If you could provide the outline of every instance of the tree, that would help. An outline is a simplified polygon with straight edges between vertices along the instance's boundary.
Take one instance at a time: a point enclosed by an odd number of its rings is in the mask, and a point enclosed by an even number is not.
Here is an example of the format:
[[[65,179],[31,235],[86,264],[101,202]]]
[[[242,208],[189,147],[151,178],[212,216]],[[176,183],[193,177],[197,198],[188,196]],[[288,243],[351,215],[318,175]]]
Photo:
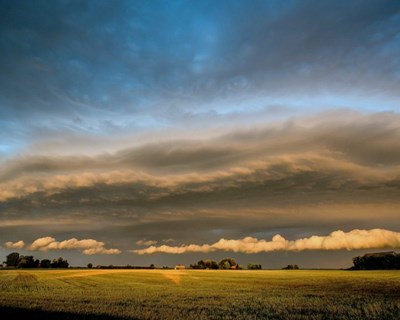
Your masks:
[[[205,259],[207,260],[201,260],[196,263],[198,264],[191,264],[190,267],[192,269],[218,269],[218,265],[216,261],[209,259]]]
[[[353,262],[354,266],[350,269],[357,270],[377,270],[382,269],[380,270],[391,269],[400,269],[400,254],[393,252],[389,252],[371,253],[367,254],[353,258]]]
[[[41,260],[40,264],[40,268],[50,268],[51,265],[51,261],[48,259],[45,259]]]
[[[6,256],[6,260],[5,262],[7,267],[17,267],[19,261],[19,257],[20,257],[19,253],[15,252],[13,252]]]
[[[295,270],[299,269],[298,265],[296,264],[292,265],[294,264],[289,264],[291,265],[287,265],[287,266],[281,269],[286,270]]]
[[[91,268],[89,269],[93,268],[93,264],[92,263],[88,263],[87,266],[87,268]]]
[[[247,267],[247,269],[252,270],[261,270],[262,268],[261,264],[259,264],[249,263]]]
[[[51,267],[54,268],[68,268],[69,264],[66,259],[65,261],[62,257],[58,257],[60,258],[54,259],[53,260],[51,264]]]
[[[236,262],[233,258],[226,258],[222,260],[218,263],[219,270],[220,269],[237,269],[238,267],[237,263]]]
[[[19,258],[17,267],[20,268],[34,268],[35,266],[35,262],[36,262],[33,257],[34,256],[20,256]]]

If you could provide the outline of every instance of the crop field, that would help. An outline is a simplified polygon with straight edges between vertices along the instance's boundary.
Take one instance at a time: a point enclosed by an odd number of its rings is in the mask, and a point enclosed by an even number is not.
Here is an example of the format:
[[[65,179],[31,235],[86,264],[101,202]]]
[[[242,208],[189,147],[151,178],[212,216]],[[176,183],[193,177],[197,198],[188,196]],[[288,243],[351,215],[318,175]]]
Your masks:
[[[400,271],[309,271],[305,270],[291,271],[242,271],[172,270],[1,270],[0,275],[0,319],[199,319],[400,319]]]

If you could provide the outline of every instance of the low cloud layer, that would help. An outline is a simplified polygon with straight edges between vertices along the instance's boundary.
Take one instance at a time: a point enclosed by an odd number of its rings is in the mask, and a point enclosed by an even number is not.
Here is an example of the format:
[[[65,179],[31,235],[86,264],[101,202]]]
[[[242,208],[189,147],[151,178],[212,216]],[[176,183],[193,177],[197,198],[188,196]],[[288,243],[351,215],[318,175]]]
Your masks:
[[[180,140],[148,144],[138,147],[121,150],[113,154],[102,154],[95,157],[74,156],[64,157],[23,157],[4,162],[0,171],[0,202],[32,195],[50,196],[54,194],[69,194],[71,190],[84,189],[88,192],[105,187],[115,187],[120,194],[133,187],[140,190],[140,197],[152,199],[171,194],[180,194],[192,191],[203,193],[235,187],[244,189],[255,182],[268,184],[278,180],[304,178],[313,180],[311,184],[318,183],[320,190],[329,189],[351,184],[369,188],[396,187],[400,178],[400,116],[392,113],[383,113],[366,116],[354,113],[338,112],[334,114],[323,114],[316,117],[241,131],[231,131],[219,136],[203,140]],[[297,181],[297,185],[303,181]]]
[[[173,254],[196,253],[207,253],[219,250],[251,254],[264,252],[281,251],[325,250],[344,250],[375,249],[390,248],[395,249],[400,248],[400,233],[382,229],[362,230],[355,229],[349,232],[344,232],[340,230],[332,232],[327,236],[314,236],[290,241],[278,234],[273,237],[271,241],[265,240],[260,240],[252,237],[248,237],[237,240],[231,240],[221,239],[213,244],[172,246],[163,245],[158,247],[154,246],[145,249],[133,250],[133,252],[141,255],[145,254],[164,253]]]
[[[103,246],[105,246],[104,242],[96,241],[98,240],[88,239],[79,240],[74,238],[68,240],[60,241],[56,241],[56,239],[52,237],[44,237],[34,240],[31,245],[27,246],[27,249],[33,251],[38,251],[61,250],[77,250],[81,251],[84,255],[105,254],[119,254],[122,252],[118,249],[108,249]]]

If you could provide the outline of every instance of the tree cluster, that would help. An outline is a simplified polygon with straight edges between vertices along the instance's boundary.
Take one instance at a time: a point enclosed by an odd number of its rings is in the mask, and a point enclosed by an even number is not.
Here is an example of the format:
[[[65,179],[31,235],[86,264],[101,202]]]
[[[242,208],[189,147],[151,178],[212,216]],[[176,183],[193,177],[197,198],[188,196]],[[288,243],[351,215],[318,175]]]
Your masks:
[[[224,258],[219,262],[213,261],[215,260],[207,259],[198,261],[196,264],[190,264],[190,268],[193,269],[210,269],[215,270],[220,269],[224,270],[233,269],[239,270],[237,269],[244,269],[232,258]],[[251,270],[261,270],[262,266],[259,264],[249,263],[248,265],[248,269]]]
[[[299,269],[298,265],[296,264],[291,264],[289,265],[288,265],[285,267],[281,269],[285,270],[295,270]]]
[[[247,267],[248,270],[261,270],[262,268],[261,264],[259,264],[249,263]]]
[[[196,263],[198,264],[190,264],[190,268],[193,269],[219,269],[218,264],[216,261],[208,259],[204,260],[201,260]]]
[[[208,259],[204,260],[200,260],[197,264],[191,264],[190,267],[192,269],[239,269],[239,266],[233,258],[223,258],[218,264],[216,261]]]
[[[67,260],[65,260],[61,257],[52,260],[46,259],[41,260],[36,259],[32,256],[23,256],[16,252],[13,252],[6,256],[6,261],[4,262],[7,267],[26,268],[68,268],[69,264]]]
[[[387,270],[400,269],[400,254],[393,252],[383,252],[379,253],[373,253],[367,254],[353,258],[353,262],[354,266],[350,269],[355,270]]]

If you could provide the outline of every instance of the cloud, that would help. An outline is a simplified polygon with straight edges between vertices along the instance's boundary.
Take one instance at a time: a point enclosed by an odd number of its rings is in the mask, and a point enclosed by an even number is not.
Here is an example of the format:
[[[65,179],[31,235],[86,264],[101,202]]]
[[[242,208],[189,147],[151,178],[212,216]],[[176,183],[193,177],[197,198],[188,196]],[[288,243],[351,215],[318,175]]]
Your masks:
[[[109,254],[111,255],[115,254],[119,254],[122,252],[118,249],[106,249],[104,246],[104,242],[100,242],[92,239],[88,239],[78,240],[74,238],[66,240],[60,242],[55,240],[55,238],[51,237],[44,237],[34,240],[31,245],[27,247],[29,250],[36,251],[61,250],[80,250],[83,254],[87,255],[102,254]]]
[[[318,109],[356,104],[365,109],[375,102],[371,109],[384,110],[396,105],[399,80],[399,47],[397,39],[399,2],[393,1],[372,1],[344,3],[331,2],[291,2],[283,4],[260,1],[251,5],[237,2],[233,7],[229,2],[212,3],[212,11],[208,2],[187,1],[170,6],[160,2],[133,4],[129,1],[120,1],[116,4],[104,3],[88,6],[77,3],[58,3],[22,4],[9,1],[0,14],[5,26],[0,31],[0,39],[7,39],[0,60],[0,82],[2,89],[0,97],[0,144],[13,154],[21,154],[26,146],[37,152],[36,145],[51,140],[56,146],[63,145],[62,153],[77,149],[82,140],[90,139],[78,152],[87,153],[102,144],[102,151],[108,151],[119,143],[121,132],[129,141],[142,140],[130,136],[140,132],[153,133],[161,127],[183,128],[185,138],[192,133],[190,119],[196,118],[198,127],[220,127],[221,122],[230,123],[229,114],[238,114],[232,124],[239,123],[243,113],[258,113],[249,97],[261,98],[276,104],[288,104],[295,109],[308,110],[307,102],[316,97]],[[167,155],[150,159],[149,165],[167,166],[179,161]],[[347,93],[354,97],[352,101],[339,100]],[[48,36],[49,29],[57,35],[56,39]],[[24,88],[24,95],[16,95],[20,88]],[[335,97],[326,104],[326,95]],[[138,161],[145,165],[146,161],[138,155]]]
[[[400,233],[382,229],[363,230],[355,229],[351,231],[345,232],[340,230],[332,232],[327,236],[314,236],[290,241],[278,234],[272,237],[272,240],[261,240],[251,237],[247,237],[237,240],[231,240],[221,239],[217,242],[210,244],[196,245],[194,244],[178,246],[170,246],[164,245],[157,247],[152,245],[148,248],[131,251],[141,255],[145,254],[164,253],[173,254],[196,253],[207,253],[219,250],[236,252],[249,254],[265,252],[282,251],[324,250],[352,250],[365,249],[400,248]]]
[[[141,194],[150,198],[157,197],[161,194],[196,190],[204,192],[234,186],[257,182],[271,182],[303,173],[314,174],[320,183],[327,183],[326,187],[330,188],[329,184],[345,183],[350,179],[357,184],[366,185],[373,182],[380,184],[400,178],[400,117],[392,113],[384,113],[367,116],[354,113],[338,112],[334,114],[325,114],[291,123],[283,123],[245,130],[228,132],[222,135],[202,140],[173,141],[147,144],[139,147],[125,149],[115,153],[90,157],[25,157],[5,162],[0,170],[0,201],[42,193],[49,195],[65,192],[81,188],[90,188],[97,189],[102,186],[115,186],[119,191],[124,184],[127,188],[140,186],[148,191]],[[319,178],[326,177],[324,182]]]
[[[157,241],[153,240],[139,240],[135,242],[137,243],[136,244],[140,246],[151,246],[157,244]]]
[[[170,238],[168,239],[164,239],[163,242],[166,243],[171,243],[175,242],[175,239]]]
[[[24,241],[21,240],[19,241],[12,243],[14,242],[6,242],[5,245],[7,248],[14,249],[20,249],[24,248],[25,244]]]

